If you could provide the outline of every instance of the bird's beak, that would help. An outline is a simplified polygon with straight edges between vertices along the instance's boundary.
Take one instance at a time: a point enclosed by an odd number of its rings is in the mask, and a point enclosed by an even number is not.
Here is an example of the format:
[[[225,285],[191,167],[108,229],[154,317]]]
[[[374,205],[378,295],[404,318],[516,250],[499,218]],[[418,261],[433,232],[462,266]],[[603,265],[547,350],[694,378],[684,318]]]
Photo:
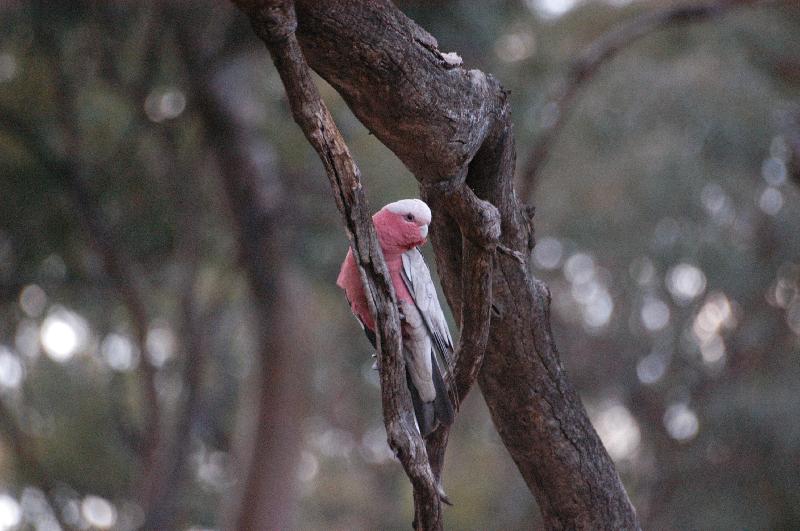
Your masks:
[[[423,239],[427,238],[428,232],[428,226],[427,224],[420,227],[420,234]]]

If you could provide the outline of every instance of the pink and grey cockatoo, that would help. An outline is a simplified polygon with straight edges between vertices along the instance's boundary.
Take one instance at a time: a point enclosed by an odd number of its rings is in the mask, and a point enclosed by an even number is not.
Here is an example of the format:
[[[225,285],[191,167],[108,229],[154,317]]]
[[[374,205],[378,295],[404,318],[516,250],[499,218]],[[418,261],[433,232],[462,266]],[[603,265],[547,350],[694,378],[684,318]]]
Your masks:
[[[432,214],[426,203],[417,199],[405,199],[388,204],[372,217],[395,291],[401,315],[401,324],[407,381],[410,389],[418,426],[423,438],[431,433],[439,424],[451,425],[454,418],[454,410],[434,350],[438,351],[446,367],[452,360],[453,342],[428,269],[417,247],[425,243]],[[357,266],[350,248],[342,265],[336,284],[344,290],[352,311],[361,324],[372,345],[376,348],[375,326],[368,305]]]

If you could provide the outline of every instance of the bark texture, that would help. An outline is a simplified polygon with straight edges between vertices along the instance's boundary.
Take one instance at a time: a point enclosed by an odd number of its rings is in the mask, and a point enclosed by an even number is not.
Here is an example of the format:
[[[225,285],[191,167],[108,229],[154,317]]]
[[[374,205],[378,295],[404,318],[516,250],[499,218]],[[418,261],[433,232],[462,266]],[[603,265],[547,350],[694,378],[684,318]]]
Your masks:
[[[446,297],[463,327],[456,372],[459,396],[466,393],[471,375],[476,374],[498,431],[539,504],[546,526],[553,529],[639,529],[638,519],[610,459],[597,436],[573,387],[566,378],[549,327],[549,290],[530,274],[525,260],[534,244],[531,212],[518,203],[512,185],[515,159],[513,130],[505,92],[496,80],[480,71],[464,69],[456,57],[439,52],[436,40],[386,0],[334,0],[327,2],[297,1],[297,38],[310,65],[339,91],[358,118],[408,166],[419,181],[421,194],[434,211],[431,236]],[[325,110],[298,115],[299,95],[313,90],[287,75],[286,56],[297,56],[299,50],[279,50],[279,46],[295,46],[285,33],[276,32],[269,6],[245,4],[256,31],[267,43],[283,79],[297,120],[321,155],[329,174],[343,176],[333,155],[319,139],[333,126]],[[372,232],[366,241],[355,230],[365,217],[363,191],[351,168],[333,189],[364,269],[376,266],[360,257],[379,255]],[[382,349],[397,347],[396,309],[384,307],[380,292],[391,291],[380,267],[367,272],[377,307],[382,338]],[[409,473],[415,486],[418,528],[441,527],[441,517],[420,523],[418,477]],[[429,448],[446,443],[446,432],[429,439]],[[440,472],[443,455],[431,454],[434,473]],[[393,382],[385,379],[381,370],[383,397]],[[477,307],[469,297],[477,285],[479,301]],[[390,442],[394,439],[390,419],[386,419]]]
[[[430,467],[424,442],[415,427],[411,410],[411,400],[405,377],[405,362],[402,355],[399,313],[392,284],[371,218],[364,191],[360,181],[360,172],[311,78],[311,74],[296,37],[297,21],[293,2],[285,0],[252,2],[242,0],[237,4],[249,16],[255,31],[267,46],[286,90],[293,117],[323,162],[337,206],[342,216],[375,320],[379,358],[383,413],[389,444],[401,463],[413,486],[415,506],[414,526],[418,529],[442,529],[442,511],[437,483]],[[240,525],[239,529],[250,529]]]

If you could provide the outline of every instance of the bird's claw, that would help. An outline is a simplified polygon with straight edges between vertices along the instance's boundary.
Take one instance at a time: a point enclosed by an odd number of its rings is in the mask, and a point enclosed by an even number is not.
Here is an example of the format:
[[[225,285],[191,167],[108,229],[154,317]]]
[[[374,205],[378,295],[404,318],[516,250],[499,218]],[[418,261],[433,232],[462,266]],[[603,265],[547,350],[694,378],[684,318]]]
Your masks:
[[[445,492],[440,482],[437,482],[437,492],[442,503],[443,503],[449,506],[453,506],[453,504]]]

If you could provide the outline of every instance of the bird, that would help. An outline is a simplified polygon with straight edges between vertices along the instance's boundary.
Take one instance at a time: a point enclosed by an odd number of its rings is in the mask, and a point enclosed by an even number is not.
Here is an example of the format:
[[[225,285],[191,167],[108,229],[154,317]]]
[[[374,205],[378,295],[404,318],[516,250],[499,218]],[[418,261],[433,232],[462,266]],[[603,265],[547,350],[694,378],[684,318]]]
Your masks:
[[[423,438],[429,436],[440,424],[451,426],[454,419],[454,409],[435,351],[439,353],[443,361],[446,375],[450,375],[449,367],[453,358],[453,341],[428,268],[419,249],[426,241],[432,216],[429,206],[420,199],[403,199],[388,204],[374,214],[372,218],[396,295],[401,318],[401,329],[403,352],[406,363],[406,380],[411,394],[417,426]],[[370,311],[357,266],[351,248],[344,259],[336,283],[344,292],[351,309],[372,345],[376,349],[375,323]]]

